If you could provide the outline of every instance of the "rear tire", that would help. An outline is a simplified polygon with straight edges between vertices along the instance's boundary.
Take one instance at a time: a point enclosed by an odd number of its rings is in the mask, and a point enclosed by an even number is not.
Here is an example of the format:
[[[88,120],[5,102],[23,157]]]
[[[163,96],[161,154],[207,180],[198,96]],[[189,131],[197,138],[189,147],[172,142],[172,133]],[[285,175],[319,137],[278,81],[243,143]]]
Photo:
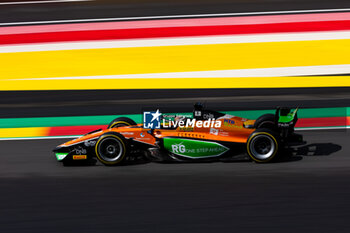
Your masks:
[[[126,157],[128,153],[128,149],[127,144],[123,136],[117,133],[104,133],[98,140],[96,144],[95,149],[96,156],[99,161],[105,165],[110,166],[117,165],[123,162]]]
[[[255,129],[263,128],[274,129],[276,128],[275,119],[275,115],[273,114],[265,114],[261,116],[255,121],[254,126]]]
[[[262,128],[254,131],[249,137],[247,141],[247,152],[250,158],[256,162],[261,163],[271,162],[271,161],[275,160],[278,156],[280,148],[280,141],[278,135],[278,134],[271,130],[266,128]]]
[[[129,126],[136,125],[136,122],[129,118],[125,117],[119,117],[115,119],[108,125],[108,129],[112,128],[116,128],[124,126]]]

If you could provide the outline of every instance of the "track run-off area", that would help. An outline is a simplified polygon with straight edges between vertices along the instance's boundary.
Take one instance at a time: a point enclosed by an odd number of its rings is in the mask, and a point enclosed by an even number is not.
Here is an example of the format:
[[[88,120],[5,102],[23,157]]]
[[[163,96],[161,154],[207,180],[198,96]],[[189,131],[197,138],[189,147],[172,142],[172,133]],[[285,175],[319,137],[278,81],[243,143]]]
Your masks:
[[[14,118],[4,118],[0,119],[0,140],[20,140],[50,138],[75,137],[80,136],[97,129],[106,129],[109,123],[117,117],[127,117],[133,120],[137,123],[143,123],[142,114],[125,114],[123,115],[108,115],[86,116],[49,117]],[[308,109],[304,108],[299,110],[298,117],[299,119],[296,125],[296,130],[304,131],[308,130],[345,129],[350,128],[350,108],[314,108]],[[248,110],[246,111],[225,111],[225,113],[250,119],[256,119],[260,116],[267,113],[274,113],[276,110]],[[190,115],[190,112],[184,113],[172,113],[170,114]]]
[[[349,77],[350,69],[349,53],[350,43],[350,12],[333,12],[331,8],[328,12],[321,13],[269,15],[257,12],[252,16],[168,19],[163,20],[155,19],[130,21],[74,23],[15,26],[0,26],[0,58],[2,74],[0,80],[0,90],[46,90],[99,89],[142,89],[177,88],[275,88],[298,87],[342,87],[350,85]]]
[[[41,20],[24,22],[0,22],[0,58],[1,64],[0,91],[53,91],[76,90],[100,90],[113,89],[117,90],[194,89],[216,89],[218,94],[220,89],[239,88],[297,88],[350,87],[350,62],[347,49],[350,48],[350,14],[346,8],[331,9],[289,10],[199,14],[184,14],[157,16],[117,17],[86,19]],[[1,118],[0,138],[17,138],[79,135],[95,127],[105,126],[117,114],[110,110],[107,115],[97,111],[80,118],[74,114],[74,118],[56,118],[44,118],[48,113],[40,109],[43,115],[36,119],[17,118],[22,116],[16,115],[17,119]],[[349,127],[349,118],[346,102],[348,95],[340,99],[344,108],[314,109],[315,105],[302,111],[310,111],[299,122],[298,128],[310,128]],[[135,106],[132,112],[118,110],[118,114],[135,114]],[[139,116],[133,115],[134,119],[140,122]],[[172,103],[182,102],[173,98]],[[236,111],[239,116],[247,113]],[[206,100],[206,96],[202,95],[199,99]],[[5,116],[9,111],[7,103]],[[332,107],[331,103],[322,107]],[[226,106],[225,111],[233,110]],[[314,115],[310,112],[323,112]],[[72,103],[66,103],[69,109]],[[256,113],[252,119],[258,118]],[[76,101],[75,106],[82,102]]]

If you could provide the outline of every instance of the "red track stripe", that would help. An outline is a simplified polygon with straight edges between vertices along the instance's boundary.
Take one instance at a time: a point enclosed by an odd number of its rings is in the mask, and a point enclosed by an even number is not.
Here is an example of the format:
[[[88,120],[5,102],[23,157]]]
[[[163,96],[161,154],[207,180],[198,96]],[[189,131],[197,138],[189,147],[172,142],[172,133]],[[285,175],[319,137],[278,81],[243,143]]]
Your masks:
[[[344,12],[342,13],[330,13],[308,14],[275,15],[259,16],[228,17],[202,18],[155,20],[126,21],[122,22],[106,22],[84,23],[57,24],[49,25],[19,26],[0,27],[0,35],[37,33],[54,32],[102,30],[130,29],[172,27],[183,27],[206,26],[250,25],[284,23],[312,22],[335,21],[339,21],[350,20],[350,12]]]
[[[78,135],[82,135],[95,130],[100,129],[106,129],[107,127],[107,125],[96,125],[92,126],[71,126],[55,127],[51,127],[49,131],[47,136],[59,136]]]
[[[188,36],[223,35],[245,34],[262,33],[304,32],[311,31],[347,30],[350,30],[350,21],[330,21],[321,23],[317,22],[299,23],[264,24],[260,25],[241,25],[219,26],[182,27],[151,28],[145,29],[133,29],[111,30],[96,30],[90,31],[68,32],[38,33],[6,35],[0,35],[0,44],[13,44],[32,43],[55,42],[73,41],[96,40],[128,39],[145,38],[177,37]]]
[[[329,117],[327,118],[307,118],[299,119],[296,125],[296,127],[318,127],[337,126],[345,126],[347,125],[347,121],[346,117]]]

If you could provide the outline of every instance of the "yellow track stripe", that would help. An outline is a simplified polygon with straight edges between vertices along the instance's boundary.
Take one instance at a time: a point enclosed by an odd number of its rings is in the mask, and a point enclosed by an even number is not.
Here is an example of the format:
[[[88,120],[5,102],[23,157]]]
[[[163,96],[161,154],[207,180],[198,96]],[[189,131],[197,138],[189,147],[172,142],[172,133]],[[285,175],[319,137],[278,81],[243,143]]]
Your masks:
[[[190,89],[203,88],[273,88],[308,87],[331,87],[350,86],[350,76],[310,76],[308,77],[275,77],[243,78],[203,78],[201,79],[195,78],[157,79],[120,79],[116,80],[112,79],[92,80],[17,80],[0,81],[0,90],[67,90],[100,89],[147,89],[186,88]]]
[[[55,51],[40,52],[0,53],[0,79],[55,77],[88,76],[103,75],[132,74],[168,72],[178,72],[195,71],[240,69],[299,66],[327,65],[350,64],[350,40],[325,40],[319,41],[274,42],[260,43],[230,44],[204,45],[174,46],[129,48],[99,49]],[[70,88],[79,88],[85,85],[84,81],[70,82],[76,86]],[[173,83],[171,79],[161,82],[169,85]],[[93,82],[100,88],[100,80]],[[226,80],[217,82],[230,82]]]
[[[4,138],[21,137],[34,137],[47,136],[49,128],[43,127],[31,127],[27,128],[1,128],[0,131],[0,138]]]

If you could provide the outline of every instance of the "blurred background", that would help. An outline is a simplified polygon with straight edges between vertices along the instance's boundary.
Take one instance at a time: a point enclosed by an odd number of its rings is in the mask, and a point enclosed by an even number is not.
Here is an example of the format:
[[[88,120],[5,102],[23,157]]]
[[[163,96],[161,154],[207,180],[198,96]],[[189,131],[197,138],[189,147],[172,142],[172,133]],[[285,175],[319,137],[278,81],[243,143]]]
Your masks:
[[[4,232],[33,232],[40,228],[53,232],[84,230],[90,232],[119,230],[125,232],[231,231],[235,229],[242,231],[333,231],[335,225],[342,233],[349,226],[346,220],[349,216],[349,164],[348,151],[350,116],[350,2],[345,0],[322,1],[318,0],[182,0],[175,1],[163,0],[41,0],[22,1],[0,1],[0,139],[1,157],[0,168],[1,201],[4,212],[0,221]],[[143,109],[161,109],[165,112],[191,112],[194,102],[203,102],[207,108],[254,119],[264,113],[273,112],[277,106],[300,107],[297,129],[304,134],[309,144],[298,149],[297,156],[279,164],[260,165],[247,163],[187,164],[146,164],[128,167],[106,168],[101,166],[65,168],[55,163],[51,149],[62,142],[95,129],[104,128],[117,116],[127,116],[140,123]]]

